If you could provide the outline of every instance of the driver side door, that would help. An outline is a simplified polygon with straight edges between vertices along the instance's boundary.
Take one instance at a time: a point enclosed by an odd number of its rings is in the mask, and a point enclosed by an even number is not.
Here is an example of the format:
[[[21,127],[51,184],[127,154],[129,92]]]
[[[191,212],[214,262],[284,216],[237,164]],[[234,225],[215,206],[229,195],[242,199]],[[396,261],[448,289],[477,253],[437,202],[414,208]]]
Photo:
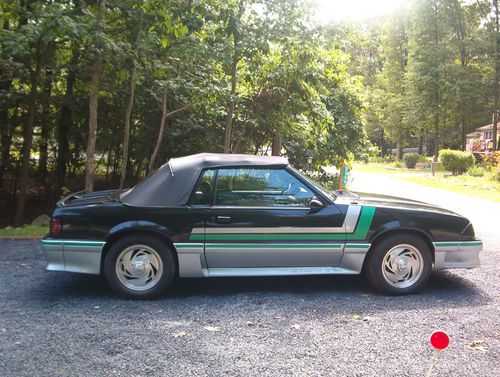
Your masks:
[[[240,168],[221,168],[216,170],[214,203],[208,210],[204,233],[206,263],[209,269],[293,267],[331,267],[338,266],[342,257],[345,237],[343,226],[345,216],[335,204],[322,203],[326,206],[312,212],[309,204],[316,195],[313,187],[291,171],[284,168],[268,168],[242,167]]]

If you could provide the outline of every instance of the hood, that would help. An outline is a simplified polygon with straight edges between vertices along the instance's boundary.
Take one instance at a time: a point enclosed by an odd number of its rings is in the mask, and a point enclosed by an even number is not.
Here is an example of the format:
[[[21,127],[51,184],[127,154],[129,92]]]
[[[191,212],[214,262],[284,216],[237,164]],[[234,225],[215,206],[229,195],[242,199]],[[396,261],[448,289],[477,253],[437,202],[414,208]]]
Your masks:
[[[435,205],[427,203],[404,198],[368,193],[361,193],[358,192],[354,193],[339,194],[337,197],[336,203],[348,203],[352,204],[354,203],[362,205],[378,207],[394,208],[424,211],[462,217],[462,216],[456,213]]]

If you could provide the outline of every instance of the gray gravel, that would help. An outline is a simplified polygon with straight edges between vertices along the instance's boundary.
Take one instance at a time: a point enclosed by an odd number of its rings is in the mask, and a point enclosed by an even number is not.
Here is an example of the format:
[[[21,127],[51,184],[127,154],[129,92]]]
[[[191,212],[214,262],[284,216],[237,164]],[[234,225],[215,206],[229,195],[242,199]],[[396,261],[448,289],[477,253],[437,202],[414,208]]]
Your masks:
[[[117,298],[100,277],[44,271],[43,257],[36,241],[0,241],[0,376],[178,376],[203,375],[392,376],[424,376],[432,354],[428,341],[429,335],[438,328],[448,332],[451,338],[451,347],[439,354],[433,376],[498,376],[500,364],[499,297],[499,225],[496,221],[497,231],[485,230],[489,236],[480,269],[434,273],[427,290],[419,295],[403,297],[385,297],[372,292],[360,277],[325,276],[292,278],[198,279],[177,281],[171,294],[157,301],[130,301]],[[480,349],[470,349],[471,342],[479,342]]]

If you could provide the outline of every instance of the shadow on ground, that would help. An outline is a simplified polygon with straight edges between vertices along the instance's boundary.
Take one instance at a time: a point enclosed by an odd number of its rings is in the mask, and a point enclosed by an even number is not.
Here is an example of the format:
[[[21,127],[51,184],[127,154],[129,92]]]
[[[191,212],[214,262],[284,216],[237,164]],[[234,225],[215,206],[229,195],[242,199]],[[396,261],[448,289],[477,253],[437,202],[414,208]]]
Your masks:
[[[420,310],[441,308],[445,309],[463,307],[485,306],[490,300],[487,294],[467,279],[449,272],[435,272],[425,290],[421,294],[397,297],[384,296],[373,292],[361,276],[311,276],[289,277],[235,278],[190,279],[178,279],[167,294],[158,300],[140,302],[141,307],[160,307],[167,304],[173,311],[178,303],[182,308],[186,302],[204,305],[212,303],[223,303],[226,310],[228,304],[242,298],[254,300],[256,305],[277,302],[283,306],[294,307],[300,298],[301,305],[313,304],[325,300],[333,303],[342,311],[342,302],[350,302],[356,299],[363,310],[375,311]],[[32,300],[32,304],[38,301],[44,306],[48,302],[66,302],[72,305],[87,305],[85,301],[105,300],[121,307],[137,307],[137,301],[120,298],[108,287],[104,278],[99,276],[47,272],[43,272],[38,286],[32,288],[26,298]],[[216,305],[212,310],[217,310]]]

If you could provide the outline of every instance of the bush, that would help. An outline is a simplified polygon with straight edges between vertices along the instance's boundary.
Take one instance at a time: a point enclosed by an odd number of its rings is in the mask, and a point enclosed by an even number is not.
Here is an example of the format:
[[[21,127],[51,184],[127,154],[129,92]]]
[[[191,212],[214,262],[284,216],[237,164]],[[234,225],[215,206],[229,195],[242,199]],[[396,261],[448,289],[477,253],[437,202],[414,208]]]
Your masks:
[[[384,164],[392,162],[393,160],[392,156],[388,155],[387,155],[383,157],[379,156],[369,158],[369,162],[376,163]]]
[[[498,167],[497,167],[495,172],[493,176],[494,179],[498,182],[500,182],[500,166]]]
[[[484,176],[485,171],[483,170],[485,169],[479,166],[471,166],[467,171],[467,175],[475,177],[480,177]]]
[[[446,170],[451,171],[455,175],[461,174],[465,172],[474,165],[475,161],[474,155],[470,152],[465,152],[454,150],[448,149],[444,149],[439,152],[439,158],[443,165]]]
[[[482,165],[487,169],[490,170],[494,168],[495,166],[499,166],[500,164],[500,151],[495,151],[495,152],[485,155],[482,161]]]
[[[395,161],[392,163],[393,167],[398,168],[402,168],[404,167],[402,163],[399,161]]]
[[[407,168],[411,169],[415,168],[416,164],[421,160],[421,156],[417,153],[407,153],[403,155],[403,160]]]

